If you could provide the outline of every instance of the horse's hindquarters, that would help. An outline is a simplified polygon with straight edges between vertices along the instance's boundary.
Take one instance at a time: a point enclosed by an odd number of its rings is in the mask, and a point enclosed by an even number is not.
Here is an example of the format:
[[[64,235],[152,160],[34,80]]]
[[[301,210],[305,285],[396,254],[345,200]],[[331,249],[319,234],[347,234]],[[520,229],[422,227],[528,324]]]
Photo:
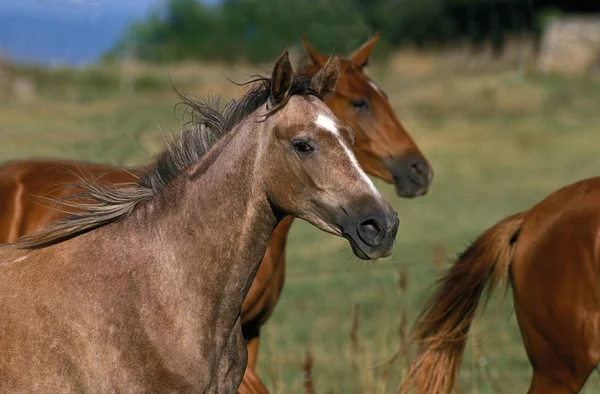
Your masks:
[[[514,300],[516,314],[528,356],[534,368],[534,373],[529,393],[577,393],[600,360],[600,300],[595,295],[600,294],[600,281],[598,277],[598,252],[596,248],[596,236],[600,221],[595,209],[588,211],[580,210],[580,204],[577,209],[569,211],[569,205],[565,210],[548,215],[547,211],[532,209],[519,235],[512,264],[512,270],[515,293]]]

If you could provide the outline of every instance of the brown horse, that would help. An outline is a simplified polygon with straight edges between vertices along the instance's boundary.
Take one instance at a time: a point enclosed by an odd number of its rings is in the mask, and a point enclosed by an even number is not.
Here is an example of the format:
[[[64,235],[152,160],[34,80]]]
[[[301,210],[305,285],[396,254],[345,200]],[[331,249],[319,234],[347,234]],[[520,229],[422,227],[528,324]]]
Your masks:
[[[294,74],[286,51],[276,63],[271,79],[258,78],[243,99],[229,104],[222,114],[203,102],[184,99],[195,111],[194,122],[145,169],[135,184],[114,188],[88,184],[81,185],[87,191],[80,200],[62,203],[79,208],[79,212],[40,231],[22,238],[18,245],[0,246],[0,391],[85,392],[235,392],[242,379],[248,355],[241,328],[241,307],[276,225],[286,214],[300,217],[327,232],[347,238],[356,256],[363,259],[374,259],[390,255],[398,226],[398,217],[359,166],[351,150],[353,131],[339,122],[319,97],[334,89],[339,71],[339,59],[333,58],[313,77]]]
[[[402,197],[412,197],[424,195],[427,191],[433,176],[433,170],[412,139],[398,120],[383,90],[374,83],[364,72],[372,50],[379,37],[378,33],[360,47],[350,59],[342,61],[340,76],[334,94],[326,97],[325,102],[338,118],[356,130],[356,139],[354,151],[361,165],[366,172],[387,182],[395,184],[397,194]],[[303,70],[313,76],[326,62],[328,57],[315,50],[307,41],[303,40],[307,55],[307,63]]]
[[[369,55],[378,38],[377,34],[359,49],[350,60],[341,60],[341,68],[335,91],[323,99],[341,121],[351,126],[356,134],[356,140],[353,148],[359,162],[366,172],[390,182],[394,182],[398,194],[405,197],[412,197],[424,194],[427,190],[432,176],[432,170],[409,135],[397,119],[384,93],[364,73]],[[75,193],[74,189],[66,186],[79,181],[80,176],[102,184],[134,182],[139,175],[135,169],[126,170],[104,165],[63,161],[30,161],[12,163],[0,168],[0,242],[14,242],[22,236],[66,215],[59,210],[52,209],[31,196],[63,197]],[[262,263],[242,307],[242,324],[249,351],[248,369],[239,393],[268,392],[254,372],[259,342],[260,328],[272,314],[283,288],[285,271],[285,248],[286,240],[293,218],[287,216],[280,223],[273,234]],[[328,59],[304,41],[308,56],[308,64],[300,71],[314,76]]]
[[[495,287],[511,284],[514,292],[514,307],[526,350],[533,369],[533,375],[528,394],[563,394],[579,392],[600,359],[600,177],[583,180],[560,189],[527,211],[508,217],[486,231],[463,253],[443,277],[437,291],[429,300],[416,325],[413,338],[419,345],[419,351],[409,370],[409,374],[400,391],[408,393],[414,385],[418,394],[445,394],[453,391],[468,333],[482,295],[488,296]]]

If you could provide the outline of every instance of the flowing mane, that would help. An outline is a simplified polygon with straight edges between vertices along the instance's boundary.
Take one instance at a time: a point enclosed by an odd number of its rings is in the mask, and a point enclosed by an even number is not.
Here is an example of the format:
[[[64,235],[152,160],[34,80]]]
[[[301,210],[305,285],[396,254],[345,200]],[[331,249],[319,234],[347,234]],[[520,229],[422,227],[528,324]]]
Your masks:
[[[100,227],[126,218],[140,203],[151,200],[155,196],[161,193],[170,183],[191,166],[200,161],[213,146],[245,119],[268,101],[271,88],[271,78],[259,76],[241,85],[248,85],[249,89],[241,99],[228,101],[223,110],[219,109],[219,96],[200,99],[175,92],[186,107],[186,113],[191,116],[191,120],[183,125],[178,135],[173,135],[165,141],[165,147],[148,166],[138,167],[138,181],[134,183],[115,185],[100,185],[79,174],[80,184],[73,184],[80,192],[63,199],[42,199],[70,212],[70,217],[51,224],[47,227],[19,239],[16,246],[23,249],[35,249],[55,244]],[[305,74],[295,74],[288,98],[294,95],[312,95],[322,98],[310,87],[311,77]],[[285,106],[287,100],[276,107],[270,108],[265,117],[269,116]]]

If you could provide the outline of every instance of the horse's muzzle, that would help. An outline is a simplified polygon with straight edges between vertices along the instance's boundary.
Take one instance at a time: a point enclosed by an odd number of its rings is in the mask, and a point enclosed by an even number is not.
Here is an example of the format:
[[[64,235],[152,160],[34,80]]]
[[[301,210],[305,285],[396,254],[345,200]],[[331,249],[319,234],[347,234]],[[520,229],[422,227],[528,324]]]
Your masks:
[[[419,154],[407,154],[400,160],[393,162],[387,164],[392,174],[397,193],[400,197],[411,198],[424,195],[428,192],[429,187],[432,181],[434,173],[429,163]]]
[[[372,260],[387,257],[391,254],[393,246],[399,225],[399,220],[395,211],[389,212],[378,212],[361,216],[358,220],[352,222],[348,221],[343,227],[344,236],[349,242],[355,255],[364,260]]]

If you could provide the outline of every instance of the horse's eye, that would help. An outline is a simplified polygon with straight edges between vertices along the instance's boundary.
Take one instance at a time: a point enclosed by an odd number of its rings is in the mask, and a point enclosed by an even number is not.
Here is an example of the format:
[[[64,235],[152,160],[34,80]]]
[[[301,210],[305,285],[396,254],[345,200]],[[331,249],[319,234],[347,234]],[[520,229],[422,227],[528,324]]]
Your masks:
[[[305,154],[310,153],[313,149],[307,142],[303,141],[297,141],[293,143],[295,150],[300,153]]]
[[[352,103],[353,107],[358,110],[364,110],[368,109],[368,104],[365,100],[361,99],[357,99],[359,100],[353,100]]]

